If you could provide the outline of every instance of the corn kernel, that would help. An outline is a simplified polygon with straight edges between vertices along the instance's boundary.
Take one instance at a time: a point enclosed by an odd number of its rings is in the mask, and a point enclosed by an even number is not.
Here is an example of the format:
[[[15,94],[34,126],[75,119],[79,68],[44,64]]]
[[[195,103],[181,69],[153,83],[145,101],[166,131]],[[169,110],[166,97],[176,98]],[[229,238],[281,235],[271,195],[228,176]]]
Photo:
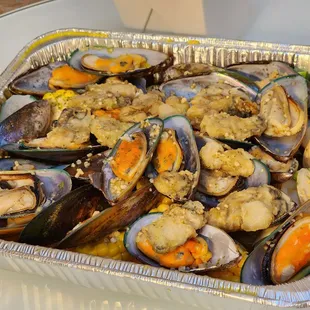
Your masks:
[[[112,257],[118,254],[120,250],[119,249],[118,245],[115,243],[109,243],[108,245],[109,253],[109,257]]]
[[[118,247],[119,245],[120,252],[125,252],[126,250],[126,249],[123,242],[118,242]]]
[[[138,190],[144,186],[144,182],[142,181],[138,181],[137,185],[136,186],[137,191]]]
[[[125,234],[125,232],[120,232],[120,236],[119,234],[118,239],[122,242],[123,242]]]
[[[105,243],[103,243],[97,246],[97,255],[103,257],[107,257],[109,253],[108,245]]]
[[[169,209],[169,205],[167,204],[165,204],[161,203],[157,208],[159,212],[164,212]]]
[[[166,197],[164,197],[161,202],[161,203],[169,205],[172,204],[172,200],[170,198]]]
[[[113,256],[112,259],[117,260],[122,260],[122,258],[121,254],[116,254],[118,255]]]
[[[152,209],[148,212],[150,213],[154,213],[159,212],[157,208],[153,208],[155,209]]]
[[[131,255],[126,251],[127,252],[124,252],[121,254],[122,260],[127,261],[132,261],[133,259]]]

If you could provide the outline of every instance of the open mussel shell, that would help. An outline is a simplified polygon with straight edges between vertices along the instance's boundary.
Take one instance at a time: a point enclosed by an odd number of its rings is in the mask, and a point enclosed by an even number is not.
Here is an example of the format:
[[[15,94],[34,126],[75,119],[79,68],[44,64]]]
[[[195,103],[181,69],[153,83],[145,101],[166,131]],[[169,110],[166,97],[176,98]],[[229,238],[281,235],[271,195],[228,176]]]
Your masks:
[[[298,169],[299,165],[298,161],[294,158],[291,159],[285,163],[278,161],[275,159],[269,154],[265,152],[258,146],[253,146],[249,151],[249,153],[257,159],[264,163],[269,169],[270,171],[272,181],[276,182],[277,183],[283,183],[287,181],[292,178],[294,174]]]
[[[194,178],[192,184],[191,189],[186,198],[190,199],[195,191],[198,185],[200,173],[200,162],[198,150],[193,130],[191,125],[187,118],[181,115],[175,115],[164,119],[164,128],[168,129],[172,129],[176,131],[177,140],[180,146],[183,153],[183,160],[184,164],[182,170],[188,171],[194,175]]]
[[[67,167],[67,165],[64,165],[50,164],[42,162],[35,161],[27,159],[15,158],[3,158],[5,159],[0,159],[0,171],[22,171],[29,170],[48,169],[55,168],[59,169],[63,169]]]
[[[63,66],[67,63],[63,61],[60,61],[52,63],[34,70],[31,70],[22,75],[18,77],[9,84],[9,90],[16,94],[26,94],[38,96],[43,96],[45,93],[53,91],[49,86],[49,80],[52,76],[52,71],[56,68],[58,68]]]
[[[293,75],[297,72],[288,63],[277,61],[267,62],[269,61],[258,61],[256,62],[246,63],[234,64],[227,67],[229,70],[238,72],[240,74],[255,81],[260,81],[265,79],[269,79],[272,74],[276,74],[278,76],[282,76]]]
[[[289,136],[279,137],[272,137],[265,134],[259,137],[255,138],[257,141],[265,151],[273,155],[275,159],[285,162],[292,158],[297,151],[302,142],[304,136],[307,128],[307,118],[308,92],[306,80],[302,76],[298,75],[288,76],[276,79],[261,90],[259,97],[261,102],[266,93],[276,85],[282,86],[285,90],[287,96],[290,96],[298,106],[303,113],[303,118],[304,123],[301,130],[297,133],[293,135]]]
[[[41,170],[19,171],[2,171],[0,174],[0,179],[2,183],[10,180],[14,183],[18,183],[18,180],[22,180],[28,177],[33,178],[34,186],[34,191],[37,197],[36,202],[35,208],[26,211],[22,211],[14,213],[6,214],[1,215],[0,218],[12,218],[21,217],[29,213],[39,213],[43,209],[49,206],[53,202],[58,200],[70,192],[72,187],[71,177],[65,171],[56,169],[43,169]]]
[[[189,100],[193,99],[201,90],[215,83],[224,83],[231,86],[233,88],[237,88],[242,91],[249,96],[251,100],[256,100],[257,92],[245,84],[236,79],[225,74],[220,73],[216,72],[212,72],[211,74],[207,75],[190,77],[169,81],[164,83],[160,86],[160,90],[164,93],[166,97],[173,95],[175,95],[179,97],[183,97]]]
[[[27,140],[31,140],[45,135],[47,132],[50,125],[51,117],[51,108],[50,104],[46,101],[35,101],[26,105],[12,114],[0,123],[0,147],[11,143],[15,143],[22,139]]]
[[[183,63],[181,64],[177,64],[170,67],[164,72],[164,82],[177,79],[186,77],[203,75],[207,75],[215,71],[223,71],[223,69],[215,67],[209,64],[195,63]]]
[[[151,118],[134,125],[125,132],[118,141],[109,155],[108,159],[104,164],[102,168],[102,176],[95,174],[92,180],[95,187],[101,189],[108,201],[113,204],[128,197],[143,174],[152,157],[160,138],[163,128],[163,121],[158,118]],[[128,166],[127,171],[123,171],[124,164],[115,165],[115,158],[127,164],[132,164],[132,166]],[[135,143],[137,140],[138,145],[123,148],[123,141],[126,143]],[[125,176],[129,178],[124,185],[122,181]],[[114,173],[113,168],[118,170],[119,176]],[[140,153],[139,159],[136,154],[136,152]],[[117,186],[117,182],[122,183]],[[127,152],[130,151],[131,155]]]
[[[70,175],[66,172],[62,170],[58,169],[43,169],[41,170],[35,170],[34,172],[36,176],[40,181],[45,198],[45,202],[41,207],[42,209],[46,208],[51,204],[56,201],[57,201],[66,195],[71,191],[72,187],[72,183]]]
[[[65,168],[65,171],[69,173],[71,177],[89,181],[88,180],[90,179],[90,175],[99,174],[101,174],[102,168],[105,160],[107,156],[104,153],[106,152],[102,152],[91,156],[87,156],[83,158],[80,159],[80,163],[78,162],[73,163]]]
[[[98,215],[94,216],[77,228],[68,234],[65,238],[60,241],[56,247],[62,249],[76,247],[87,243],[96,241],[115,231],[125,228],[133,223],[138,218],[158,205],[162,197],[151,184],[148,185],[136,191],[127,199],[118,203],[114,206],[101,212]]]
[[[241,282],[243,283],[255,285],[266,285],[283,283],[288,281],[298,273],[302,267],[309,265],[309,254],[307,254],[309,247],[309,230],[310,216],[298,219],[297,217],[310,207],[310,200],[296,210],[292,214],[287,220],[280,225],[268,236],[257,245],[247,258],[243,266],[241,274]],[[305,233],[303,237],[297,234],[294,240],[294,234],[300,229],[301,234],[304,230]],[[295,259],[298,260],[301,258],[300,264],[298,267],[294,265]],[[286,264],[280,259],[279,254],[286,257]],[[283,252],[283,245],[289,248]],[[278,252],[281,250],[282,254]]]
[[[208,263],[198,268],[188,268],[190,267],[179,268],[180,271],[201,273],[210,270],[224,268],[229,264],[236,261],[240,256],[235,243],[231,237],[223,231],[215,227],[206,224],[198,233],[198,236],[201,237],[207,241],[209,249],[212,254],[212,257]],[[124,238],[124,244],[127,250],[133,257],[146,264],[156,267],[164,267],[141,252],[136,245],[137,236],[141,229],[159,219],[162,215],[162,213],[151,213],[143,216],[133,223],[127,231]]]
[[[72,230],[75,226],[91,217],[95,211],[101,211],[110,206],[109,205],[100,191],[96,190],[92,185],[85,185],[72,191],[39,213],[23,230],[20,237],[19,242],[35,245],[48,246],[52,246],[57,243],[66,236],[67,233]]]
[[[239,177],[227,176],[214,176],[211,171],[206,169],[202,169],[200,173],[200,177],[198,186],[198,190],[203,193],[209,196],[222,197],[235,190],[245,189],[245,182],[244,178]]]
[[[30,148],[26,148],[23,144],[19,143],[15,143],[13,144],[8,144],[2,147],[6,151],[10,154],[13,154],[17,156],[32,159],[41,160],[45,162],[56,163],[71,163],[85,156],[90,153],[95,153],[103,151],[108,148],[107,147],[100,145],[89,146],[81,149],[74,149],[76,150],[68,149],[46,149]]]
[[[202,193],[208,196],[217,196],[219,197],[224,196],[235,190],[241,190],[250,187],[257,187],[266,184],[270,184],[271,180],[270,172],[267,166],[260,161],[255,159],[252,159],[254,170],[253,174],[246,178],[238,177],[213,177],[208,170],[202,169],[199,183],[198,190]],[[225,141],[230,141],[229,145],[224,142],[213,139],[206,136],[200,135],[196,133],[195,138],[198,149],[199,152],[204,145],[207,143],[215,141],[223,145],[225,149],[229,149],[232,145],[235,148],[242,148],[243,144],[239,145],[232,142],[235,142],[231,140],[222,140]],[[211,191],[207,190],[208,188],[213,190]],[[210,200],[207,198],[206,202]]]
[[[172,64],[173,58],[166,54],[158,51],[145,49],[127,48],[112,48],[95,47],[85,50],[80,50],[78,49],[72,53],[69,62],[70,66],[78,70],[87,72],[105,77],[119,76],[123,77],[140,76],[145,76],[160,72],[164,70]],[[96,61],[98,57],[108,59],[131,54],[140,55],[146,59],[147,64],[147,68],[140,68],[124,72],[115,73],[97,70],[96,69]],[[85,56],[87,56],[91,60],[86,62]]]

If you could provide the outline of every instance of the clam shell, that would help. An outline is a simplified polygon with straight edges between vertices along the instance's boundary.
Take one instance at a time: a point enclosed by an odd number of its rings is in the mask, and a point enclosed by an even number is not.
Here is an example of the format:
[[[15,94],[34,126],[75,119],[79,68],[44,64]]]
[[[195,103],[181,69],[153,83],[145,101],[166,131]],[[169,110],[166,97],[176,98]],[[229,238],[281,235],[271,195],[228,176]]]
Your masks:
[[[294,156],[302,142],[304,136],[307,128],[307,119],[308,91],[306,81],[304,78],[299,75],[295,75],[293,76],[288,76],[276,79],[261,90],[259,97],[260,98],[268,91],[273,87],[275,83],[284,87],[287,93],[300,107],[304,112],[304,125],[301,131],[294,135],[285,137],[271,137],[264,135],[255,138],[257,142],[261,145],[264,150],[273,155],[276,159],[280,161],[287,162],[290,158]]]

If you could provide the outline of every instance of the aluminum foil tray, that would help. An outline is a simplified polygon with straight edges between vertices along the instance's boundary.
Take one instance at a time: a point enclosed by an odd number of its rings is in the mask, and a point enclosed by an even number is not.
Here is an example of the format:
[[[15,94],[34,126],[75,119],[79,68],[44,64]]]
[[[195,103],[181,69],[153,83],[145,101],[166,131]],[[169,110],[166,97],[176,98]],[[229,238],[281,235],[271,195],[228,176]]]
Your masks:
[[[56,277],[66,281],[85,286],[110,291],[146,296],[150,298],[173,301],[177,303],[181,303],[205,309],[272,309],[276,307],[295,308],[305,308],[310,307],[310,277],[290,284],[275,286],[253,286],[214,279],[206,277],[126,262],[117,261],[76,253],[0,240],[0,268],[20,272],[37,274],[43,276]],[[74,49],[91,44],[96,44],[117,47],[132,47],[152,49],[174,54],[175,63],[186,62],[197,62],[210,63],[217,66],[222,66],[243,61],[266,60],[276,60],[285,61],[310,72],[310,47],[306,46],[271,44],[273,43],[236,41],[221,39],[130,33],[125,33],[76,29],[62,29],[42,35],[26,45],[9,65],[0,77],[0,101],[5,99],[4,96],[7,85],[18,75],[30,69],[46,64],[51,61],[65,59]]]

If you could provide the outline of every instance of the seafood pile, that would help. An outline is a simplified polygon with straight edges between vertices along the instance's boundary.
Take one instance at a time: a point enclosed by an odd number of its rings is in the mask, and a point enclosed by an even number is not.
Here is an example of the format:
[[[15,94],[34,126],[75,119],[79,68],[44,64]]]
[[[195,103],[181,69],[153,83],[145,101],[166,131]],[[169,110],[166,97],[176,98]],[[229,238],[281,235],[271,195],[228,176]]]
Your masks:
[[[28,72],[12,81],[8,87],[9,99],[1,106],[0,123],[0,147],[2,151],[0,162],[0,234],[3,238],[17,240],[22,243],[51,247],[139,263],[255,285],[275,285],[298,280],[310,274],[310,128],[308,124],[308,81],[287,63],[277,62],[235,64],[223,69],[206,64],[173,64],[173,57],[158,51],[139,49],[88,47],[73,52],[67,61],[55,62]]]

